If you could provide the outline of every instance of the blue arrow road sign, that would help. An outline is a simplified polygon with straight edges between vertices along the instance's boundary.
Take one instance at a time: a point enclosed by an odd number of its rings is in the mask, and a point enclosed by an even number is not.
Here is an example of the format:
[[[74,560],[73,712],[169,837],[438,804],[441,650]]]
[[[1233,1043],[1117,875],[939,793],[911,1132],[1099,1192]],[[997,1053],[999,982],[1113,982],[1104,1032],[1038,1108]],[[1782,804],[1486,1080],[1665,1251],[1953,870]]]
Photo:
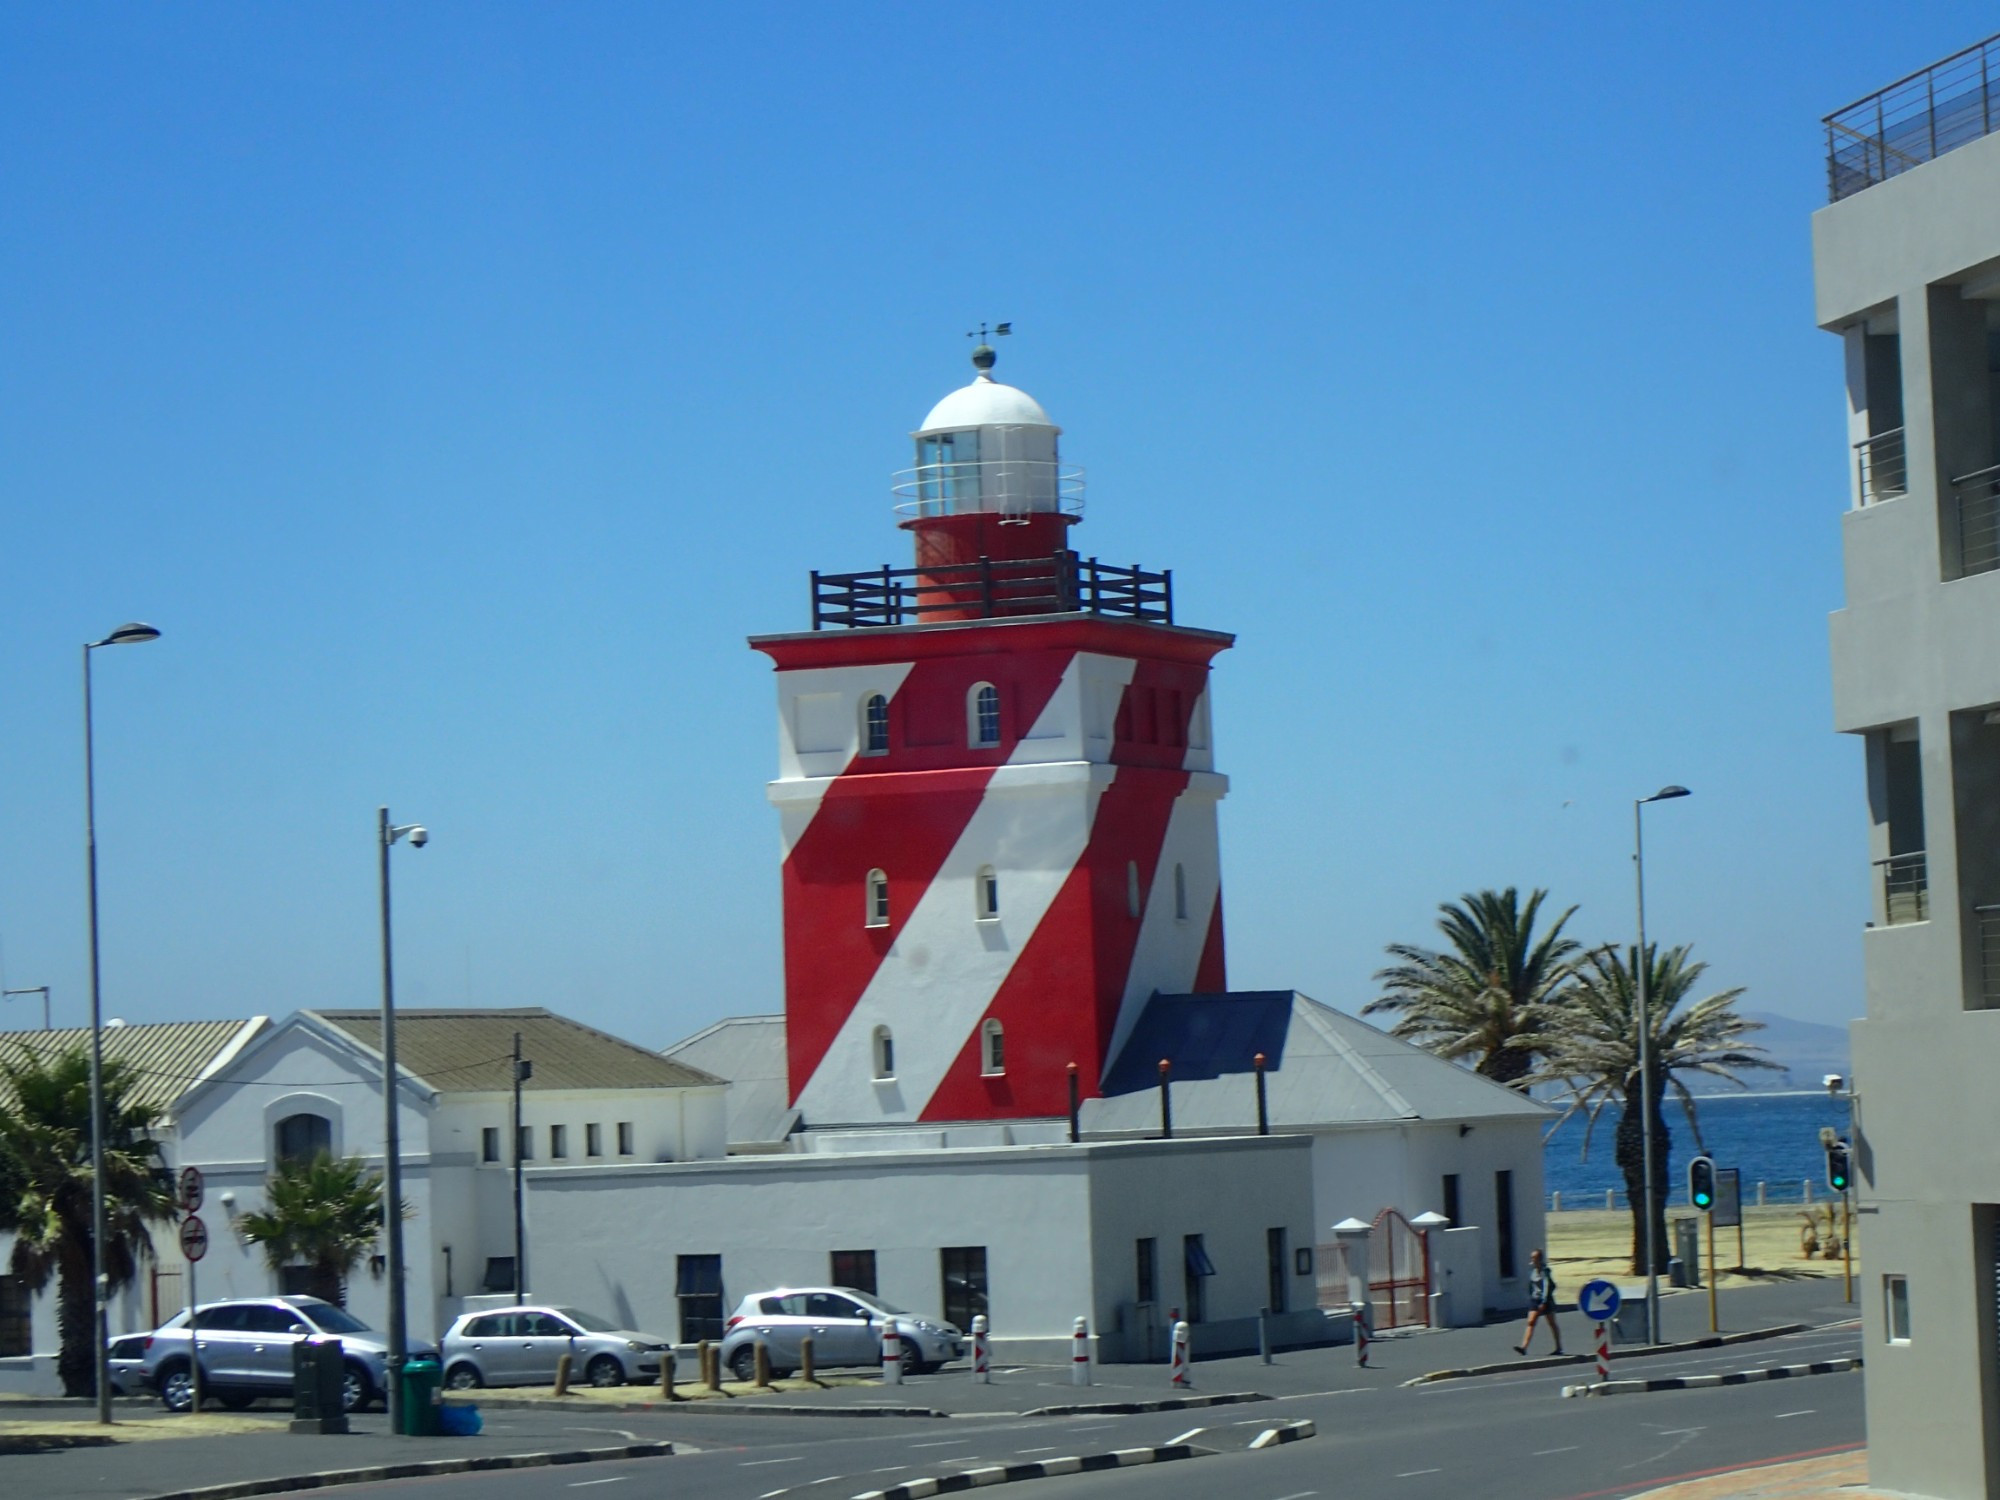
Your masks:
[[[1587,1319],[1596,1322],[1604,1322],[1614,1317],[1621,1303],[1621,1294],[1615,1285],[1606,1280],[1596,1279],[1585,1284],[1579,1295],[1579,1309]]]

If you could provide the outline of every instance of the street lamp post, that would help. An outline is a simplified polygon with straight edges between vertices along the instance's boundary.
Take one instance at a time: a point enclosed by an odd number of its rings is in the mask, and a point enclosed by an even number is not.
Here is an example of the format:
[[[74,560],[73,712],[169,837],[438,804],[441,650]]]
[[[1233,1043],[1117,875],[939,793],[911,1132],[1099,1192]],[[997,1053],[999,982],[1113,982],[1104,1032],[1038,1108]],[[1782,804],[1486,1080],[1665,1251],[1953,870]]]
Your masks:
[[[1641,1106],[1644,1235],[1647,1277],[1647,1335],[1650,1343],[1660,1343],[1658,1284],[1657,1184],[1653,1124],[1654,1098],[1649,992],[1649,960],[1646,946],[1642,811],[1645,804],[1689,796],[1689,788],[1671,784],[1651,796],[1634,800],[1636,905],[1637,909],[1638,946],[1635,959],[1637,1018],[1642,1101]]]
[[[390,848],[407,835],[411,846],[421,848],[429,841],[428,831],[420,825],[392,825],[388,807],[378,808],[378,828],[382,970],[381,1041],[384,1106],[385,1161],[383,1207],[388,1309],[385,1403],[390,1414],[392,1433],[403,1434],[407,1426],[402,1408],[402,1370],[407,1358],[407,1330],[401,1209],[401,1184],[391,924]]]
[[[86,832],[90,997],[90,1150],[92,1174],[92,1259],[94,1384],[98,1423],[109,1426],[111,1418],[108,1366],[107,1282],[105,1248],[107,1221],[104,1187],[102,1057],[102,1022],[96,838],[94,816],[94,737],[92,691],[92,651],[106,646],[143,643],[159,639],[160,631],[149,625],[132,621],[117,628],[101,641],[85,643],[82,649],[86,788]]]
[[[39,986],[7,989],[0,992],[0,998],[40,994],[42,1000],[44,1015],[44,1031],[51,1030],[50,986]]]

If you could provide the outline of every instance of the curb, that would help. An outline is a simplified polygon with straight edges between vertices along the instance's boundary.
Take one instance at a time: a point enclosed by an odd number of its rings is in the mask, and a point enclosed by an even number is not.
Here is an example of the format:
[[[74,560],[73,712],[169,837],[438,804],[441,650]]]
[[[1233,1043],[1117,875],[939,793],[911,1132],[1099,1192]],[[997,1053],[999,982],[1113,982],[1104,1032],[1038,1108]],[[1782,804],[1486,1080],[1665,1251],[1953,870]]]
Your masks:
[[[1615,1358],[1621,1360],[1695,1351],[1787,1336],[1812,1330],[1813,1324],[1793,1323],[1732,1334],[1707,1336],[1693,1340],[1649,1346],[1622,1347]],[[1529,1359],[1429,1372],[1402,1382],[1407,1387],[1456,1379],[1477,1377],[1513,1371],[1531,1371],[1592,1363],[1594,1354],[1580,1353]]]
[[[933,1496],[1004,1483],[1212,1456],[1212,1450],[1189,1444],[1177,1444],[1159,1447],[1124,1449],[1104,1453],[968,1470],[937,1477],[914,1479],[885,1489],[866,1492],[853,1500],[924,1500]]]
[[[722,1412],[784,1416],[890,1417],[944,1419],[952,1414],[931,1407],[872,1406],[815,1406],[792,1404],[776,1404],[756,1398],[728,1398],[721,1400],[622,1402],[608,1402],[585,1398],[496,1399],[481,1408],[489,1413],[518,1409],[577,1412],[636,1413],[698,1412],[704,1414]],[[481,1400],[464,1397],[445,1397],[444,1405],[482,1407]]]
[[[481,1455],[463,1458],[414,1461],[233,1482],[146,1496],[141,1500],[241,1500],[246,1497],[399,1479],[666,1456],[676,1451],[670,1442],[644,1442],[603,1448],[522,1454]]]
[[[1563,1397],[1607,1395],[1734,1386],[1756,1382],[1851,1371],[1862,1368],[1863,1358],[1855,1357],[1830,1361],[1775,1367],[1724,1374],[1658,1378],[1649,1380],[1624,1380],[1564,1386]]]
[[[1316,1428],[1312,1420],[1300,1420],[1264,1430],[1247,1446],[1252,1451],[1309,1438],[1316,1436]]]
[[[1158,1400],[1046,1406],[1010,1415],[1027,1417],[1090,1415],[1126,1415],[1173,1411],[1252,1402],[1270,1401],[1275,1398],[1256,1392],[1243,1392],[1168,1398]]]

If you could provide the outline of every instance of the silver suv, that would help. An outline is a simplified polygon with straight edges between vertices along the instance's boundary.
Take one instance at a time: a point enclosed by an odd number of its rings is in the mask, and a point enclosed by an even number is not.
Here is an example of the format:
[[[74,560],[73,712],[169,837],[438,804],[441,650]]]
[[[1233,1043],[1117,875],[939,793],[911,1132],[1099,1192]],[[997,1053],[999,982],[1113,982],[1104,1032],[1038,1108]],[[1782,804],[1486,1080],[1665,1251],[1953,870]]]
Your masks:
[[[808,1335],[814,1340],[815,1367],[879,1365],[884,1324],[893,1319],[901,1333],[904,1373],[929,1373],[962,1354],[963,1334],[951,1322],[914,1315],[872,1294],[845,1287],[778,1288],[745,1297],[728,1322],[719,1354],[725,1366],[739,1381],[754,1377],[756,1344],[765,1343],[773,1372],[796,1370],[801,1362],[801,1340]]]
[[[199,1308],[199,1350],[204,1390],[232,1410],[246,1407],[259,1396],[286,1396],[293,1390],[293,1345],[308,1337],[331,1336],[341,1339],[346,1370],[342,1407],[351,1412],[386,1394],[386,1340],[344,1309],[313,1296],[287,1296],[217,1302]],[[152,1334],[144,1353],[144,1378],[171,1411],[187,1411],[192,1404],[193,1390],[188,1313],[185,1309]],[[411,1340],[410,1355],[435,1353],[431,1345]]]
[[[618,1328],[605,1320],[573,1308],[542,1305],[493,1309],[461,1315],[447,1330],[441,1342],[445,1386],[463,1390],[489,1385],[553,1385],[560,1356],[570,1354],[575,1375],[600,1388],[657,1379],[668,1341],[656,1335]]]

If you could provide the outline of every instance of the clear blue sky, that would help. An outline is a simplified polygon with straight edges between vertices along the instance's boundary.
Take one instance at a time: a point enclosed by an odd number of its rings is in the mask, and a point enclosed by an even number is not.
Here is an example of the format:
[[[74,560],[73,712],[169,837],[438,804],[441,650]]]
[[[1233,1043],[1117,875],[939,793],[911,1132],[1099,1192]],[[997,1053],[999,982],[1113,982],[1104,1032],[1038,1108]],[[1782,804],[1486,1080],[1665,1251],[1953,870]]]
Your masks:
[[[968,376],[966,328],[1012,318],[999,373],[1042,399],[1092,478],[1081,550],[1175,569],[1183,621],[1240,633],[1219,667],[1216,704],[1232,981],[1361,1006],[1388,941],[1429,941],[1437,903],[1483,885],[1547,886],[1587,940],[1630,939],[1630,798],[1677,780],[1697,796],[1648,815],[1652,926],[1765,1008],[1829,1022],[1857,1014],[1868,873],[1860,749],[1831,733],[1825,615],[1838,604],[1844,445],[1837,342],[1812,327],[1808,215],[1824,201],[1819,116],[1990,31],[1991,6],[1815,4],[1623,7],[448,5],[10,7],[0,18],[0,932],[6,985],[53,984],[60,1019],[85,1015],[78,644],[135,617],[165,639],[97,657],[106,1010],[138,1022],[375,1003],[374,808],[431,825],[431,847],[397,855],[400,993],[408,1004],[546,1004],[651,1045],[780,1000],[771,674],[744,637],[805,626],[806,572],[903,561],[886,483],[928,405]]]

